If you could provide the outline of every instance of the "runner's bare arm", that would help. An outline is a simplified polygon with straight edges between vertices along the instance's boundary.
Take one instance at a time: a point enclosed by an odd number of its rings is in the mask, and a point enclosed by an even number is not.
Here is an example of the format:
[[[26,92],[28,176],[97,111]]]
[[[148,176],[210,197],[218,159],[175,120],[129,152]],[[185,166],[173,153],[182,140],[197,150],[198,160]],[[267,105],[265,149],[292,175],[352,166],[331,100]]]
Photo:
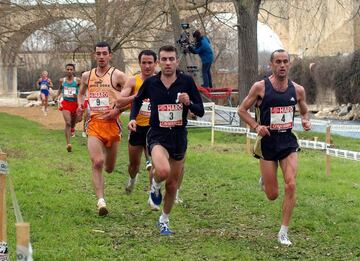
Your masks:
[[[58,100],[60,96],[61,96],[63,84],[63,79],[60,79],[59,82],[59,88],[57,94],[56,98],[57,97]]]
[[[116,89],[121,90],[124,88],[125,84],[127,81],[128,77],[121,71],[117,69],[115,69],[112,77],[114,87],[116,87]]]
[[[305,131],[307,131],[311,129],[311,123],[309,119],[308,110],[308,108],[306,102],[306,97],[304,87],[295,83],[294,84],[296,90],[297,100],[297,102],[301,118],[302,126]]]
[[[253,119],[248,111],[253,104],[258,101],[259,97],[262,98],[264,94],[264,92],[265,86],[264,81],[258,81],[252,86],[248,94],[241,103],[238,108],[238,113],[239,117],[243,120],[261,136],[270,135],[269,131],[267,126],[264,126],[260,125]]]
[[[49,79],[49,88],[53,88],[53,84],[51,79],[49,77],[48,81]]]
[[[88,72],[84,72],[81,77],[80,88],[78,98],[78,109],[82,111],[84,105],[85,99],[84,99],[86,91],[88,87],[88,83],[90,74],[90,71],[86,71]]]
[[[131,95],[135,87],[136,82],[135,77],[130,77],[126,82],[120,93],[120,94],[116,102],[116,107],[120,109],[121,108],[125,107],[131,103],[134,98],[136,94]]]

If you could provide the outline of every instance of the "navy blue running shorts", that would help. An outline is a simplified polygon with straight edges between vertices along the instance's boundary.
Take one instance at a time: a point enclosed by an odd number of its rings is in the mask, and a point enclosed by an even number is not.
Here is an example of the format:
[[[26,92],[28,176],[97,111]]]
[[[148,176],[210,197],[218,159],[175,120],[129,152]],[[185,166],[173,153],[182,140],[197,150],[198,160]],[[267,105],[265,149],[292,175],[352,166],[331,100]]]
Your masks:
[[[147,135],[147,146],[149,154],[151,156],[151,151],[155,145],[160,145],[164,147],[168,152],[171,159],[178,160],[182,160],[185,156],[186,151],[187,147],[187,128],[150,128],[150,129]]]

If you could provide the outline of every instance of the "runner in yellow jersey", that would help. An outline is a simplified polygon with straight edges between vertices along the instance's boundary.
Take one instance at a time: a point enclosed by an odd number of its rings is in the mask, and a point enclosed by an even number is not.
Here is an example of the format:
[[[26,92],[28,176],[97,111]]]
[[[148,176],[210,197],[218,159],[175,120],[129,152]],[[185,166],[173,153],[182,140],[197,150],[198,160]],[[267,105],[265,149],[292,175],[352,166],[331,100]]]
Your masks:
[[[112,57],[111,49],[108,43],[104,42],[98,42],[95,47],[95,58],[97,67],[82,74],[80,93],[78,100],[79,105],[78,110],[78,116],[81,117],[84,111],[84,96],[87,91],[88,105],[90,109],[90,118],[87,124],[88,145],[88,150],[92,164],[92,178],[95,191],[98,201],[97,205],[100,216],[108,215],[108,211],[104,197],[104,178],[101,171],[105,168],[106,172],[111,173],[114,169],[116,161],[117,151],[121,135],[121,128],[119,119],[120,110],[115,107],[115,103],[127,79],[126,75],[117,69],[111,67],[109,63]]]
[[[150,105],[149,100],[144,100],[140,112],[136,119],[137,121],[137,127],[136,131],[130,131],[129,134],[128,150],[129,154],[129,167],[128,165],[129,180],[125,189],[126,193],[130,194],[133,191],[141,163],[141,157],[143,150],[147,160],[147,168],[150,172],[149,179],[151,184],[152,177],[151,164],[145,148],[146,144],[146,135],[149,129]],[[140,73],[130,78],[125,85],[121,93],[121,97],[118,101],[122,103],[123,105],[131,103],[138,92],[144,80],[153,75],[154,75],[157,59],[156,53],[151,50],[144,50],[139,53],[138,58],[140,69]],[[149,202],[152,209],[156,210],[160,209],[155,205],[154,205]]]

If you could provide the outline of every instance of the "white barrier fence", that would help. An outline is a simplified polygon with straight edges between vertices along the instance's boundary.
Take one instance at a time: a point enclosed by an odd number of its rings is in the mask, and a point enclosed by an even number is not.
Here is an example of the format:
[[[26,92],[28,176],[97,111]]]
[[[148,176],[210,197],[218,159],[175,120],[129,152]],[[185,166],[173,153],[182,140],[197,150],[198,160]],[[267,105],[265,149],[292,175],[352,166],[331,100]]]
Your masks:
[[[237,114],[237,108],[233,107],[220,106],[213,103],[204,103],[204,107],[206,111],[206,115],[202,118],[198,120],[188,120],[188,126],[211,128],[212,134],[211,140],[214,144],[214,131],[217,131],[231,133],[246,134],[248,139],[256,139],[257,135],[256,133],[250,132],[249,128],[240,127],[240,120]],[[339,149],[331,148],[329,143],[316,141],[304,140],[299,140],[299,147],[320,150],[324,150],[326,154],[335,157],[353,160],[360,161],[360,152]],[[311,120],[312,125],[321,125],[330,129],[334,130],[360,133],[360,127],[356,125],[337,125],[339,124],[329,125],[329,121],[319,120]],[[301,125],[301,119],[296,118],[294,123]],[[330,141],[330,136],[326,138]],[[207,116],[210,112],[211,117]],[[251,117],[255,117],[253,113]]]

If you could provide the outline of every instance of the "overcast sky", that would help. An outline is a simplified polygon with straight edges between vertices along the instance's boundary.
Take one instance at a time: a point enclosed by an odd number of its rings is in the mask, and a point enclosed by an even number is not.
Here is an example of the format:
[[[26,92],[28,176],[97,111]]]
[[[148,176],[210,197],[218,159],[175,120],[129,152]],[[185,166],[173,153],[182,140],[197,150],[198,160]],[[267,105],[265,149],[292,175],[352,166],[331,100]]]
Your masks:
[[[263,51],[267,51],[271,52],[275,50],[280,48],[284,48],[277,34],[272,31],[268,26],[259,22],[258,23],[258,30],[257,34],[258,40],[258,50],[259,52]]]

